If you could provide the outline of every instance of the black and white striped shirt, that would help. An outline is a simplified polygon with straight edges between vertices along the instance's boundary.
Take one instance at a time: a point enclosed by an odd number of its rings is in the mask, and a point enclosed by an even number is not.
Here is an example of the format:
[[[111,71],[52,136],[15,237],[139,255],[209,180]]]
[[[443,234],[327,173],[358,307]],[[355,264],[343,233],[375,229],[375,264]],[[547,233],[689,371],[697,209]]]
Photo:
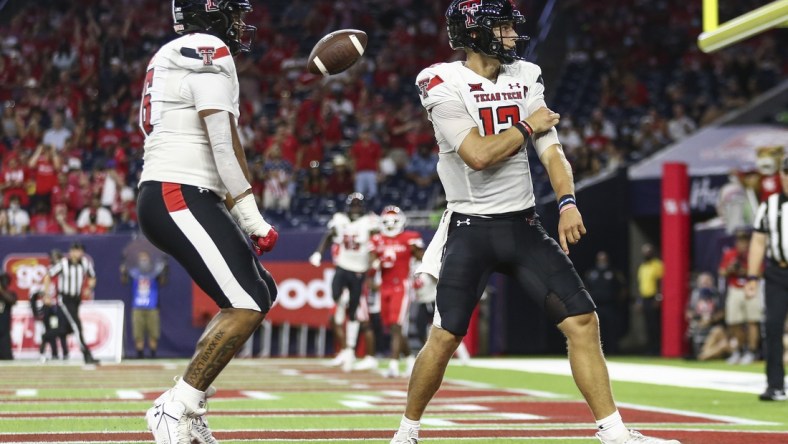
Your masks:
[[[64,258],[49,268],[49,274],[52,278],[59,276],[57,287],[58,293],[66,297],[75,297],[79,298],[81,295],[86,276],[92,278],[96,276],[91,262],[84,255],[80,261],[73,263],[68,258]]]
[[[779,192],[770,196],[763,202],[759,206],[755,216],[754,224],[754,229],[767,235],[768,236],[767,247],[767,256],[772,260],[779,263],[788,263],[788,218],[782,216],[788,215],[788,198]]]

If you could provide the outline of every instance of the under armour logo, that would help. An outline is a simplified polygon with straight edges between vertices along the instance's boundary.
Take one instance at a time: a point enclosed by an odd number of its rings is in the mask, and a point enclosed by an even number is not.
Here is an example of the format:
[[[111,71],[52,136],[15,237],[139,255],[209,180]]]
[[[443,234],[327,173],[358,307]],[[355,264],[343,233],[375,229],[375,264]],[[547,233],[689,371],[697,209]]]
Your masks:
[[[465,221],[459,220],[456,221],[457,227],[458,227],[464,224],[469,226],[470,224],[470,218],[466,218],[466,220]]]
[[[518,82],[519,83],[511,84],[510,82],[509,87],[511,89],[519,89],[520,87],[520,83]]]
[[[215,47],[198,47],[197,52],[202,56],[203,60],[203,64],[207,66],[209,65],[213,65],[213,58],[216,51]]]
[[[205,188],[201,187],[198,187],[198,190],[200,194],[207,193],[209,192],[209,190]]]

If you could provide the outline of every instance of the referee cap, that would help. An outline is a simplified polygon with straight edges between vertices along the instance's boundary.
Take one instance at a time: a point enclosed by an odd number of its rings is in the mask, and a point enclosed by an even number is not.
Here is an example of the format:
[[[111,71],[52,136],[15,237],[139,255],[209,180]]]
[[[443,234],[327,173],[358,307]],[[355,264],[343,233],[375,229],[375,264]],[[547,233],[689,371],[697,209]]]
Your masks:
[[[75,241],[71,244],[70,249],[77,250],[79,250],[84,251],[85,249],[83,243],[79,241]]]

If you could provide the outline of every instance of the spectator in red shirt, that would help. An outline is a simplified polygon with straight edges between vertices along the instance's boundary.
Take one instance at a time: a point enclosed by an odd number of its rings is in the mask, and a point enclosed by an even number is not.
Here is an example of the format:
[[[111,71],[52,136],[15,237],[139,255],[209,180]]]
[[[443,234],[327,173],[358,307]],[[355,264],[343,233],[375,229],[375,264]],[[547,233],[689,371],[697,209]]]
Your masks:
[[[30,232],[34,234],[59,234],[63,231],[54,216],[49,210],[44,202],[39,201],[35,204],[30,221]]]
[[[300,187],[300,190],[305,193],[314,196],[323,196],[326,192],[326,180],[321,171],[319,162],[315,161],[311,162],[306,174],[302,179]]]
[[[62,161],[54,146],[39,144],[34,153],[28,161],[28,166],[33,172],[35,183],[34,207],[36,202],[43,201],[49,209],[53,188],[58,184],[57,175],[62,166]]]
[[[333,172],[328,178],[326,184],[327,193],[343,195],[353,193],[353,174],[347,167],[347,161],[344,156],[338,155],[333,158]]]
[[[295,165],[297,160],[298,141],[294,135],[291,127],[285,123],[281,123],[277,126],[276,133],[267,141],[265,155],[268,155],[268,151],[272,146],[277,145],[280,149],[282,158]]]
[[[120,144],[125,133],[119,128],[117,128],[113,119],[109,118],[105,122],[104,127],[98,131],[97,142],[100,149],[108,150]]]
[[[324,102],[322,108],[321,119],[319,123],[319,127],[321,132],[321,139],[328,147],[332,148],[338,145],[341,141],[343,136],[342,125],[339,116],[333,111],[329,102]]]
[[[86,207],[90,199],[93,194],[89,175],[82,171],[75,172],[76,181],[76,185],[73,189],[69,188],[68,201],[69,214],[74,214]]]
[[[352,146],[350,152],[355,164],[355,191],[359,192],[370,198],[376,196],[378,191],[378,172],[380,160],[382,156],[382,149],[380,145],[372,139],[369,131],[364,130],[359,135],[359,139]]]
[[[62,172],[57,175],[58,182],[52,190],[50,202],[53,209],[58,205],[68,205],[68,201],[69,193],[73,191],[77,186],[68,183],[68,176]]]
[[[20,166],[18,158],[14,157],[10,157],[5,168],[3,168],[0,178],[0,189],[2,192],[2,207],[8,207],[11,196],[18,196],[21,206],[26,207],[29,203],[29,198],[25,189],[26,172],[24,168]]]
[[[297,162],[295,166],[296,171],[304,169],[307,170],[312,162],[321,162],[324,154],[322,140],[314,135],[309,129],[305,129],[299,137],[299,144],[297,154]]]
[[[74,217],[68,214],[68,208],[64,204],[53,205],[53,216],[59,227],[62,233],[68,235],[75,234],[78,232],[75,224]]]
[[[750,232],[745,229],[738,229],[735,233],[735,246],[724,252],[719,269],[719,275],[726,278],[727,288],[725,307],[725,322],[729,329],[730,336],[737,338],[737,345],[727,362],[731,364],[749,364],[754,360],[759,341],[759,328],[763,307],[759,297],[746,298],[744,288],[747,281],[747,267],[750,237]]]

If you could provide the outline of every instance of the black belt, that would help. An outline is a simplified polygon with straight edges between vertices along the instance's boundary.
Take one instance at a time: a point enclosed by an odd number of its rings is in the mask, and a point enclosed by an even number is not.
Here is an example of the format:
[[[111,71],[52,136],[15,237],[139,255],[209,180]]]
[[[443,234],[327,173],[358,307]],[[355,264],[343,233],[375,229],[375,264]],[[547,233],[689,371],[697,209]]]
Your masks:
[[[522,217],[529,218],[536,216],[535,207],[531,207],[523,210],[512,212],[491,214],[479,215],[466,214],[457,212],[452,212],[452,218],[469,218],[472,220],[479,220],[483,221],[492,219],[496,220],[507,219],[514,219]]]

